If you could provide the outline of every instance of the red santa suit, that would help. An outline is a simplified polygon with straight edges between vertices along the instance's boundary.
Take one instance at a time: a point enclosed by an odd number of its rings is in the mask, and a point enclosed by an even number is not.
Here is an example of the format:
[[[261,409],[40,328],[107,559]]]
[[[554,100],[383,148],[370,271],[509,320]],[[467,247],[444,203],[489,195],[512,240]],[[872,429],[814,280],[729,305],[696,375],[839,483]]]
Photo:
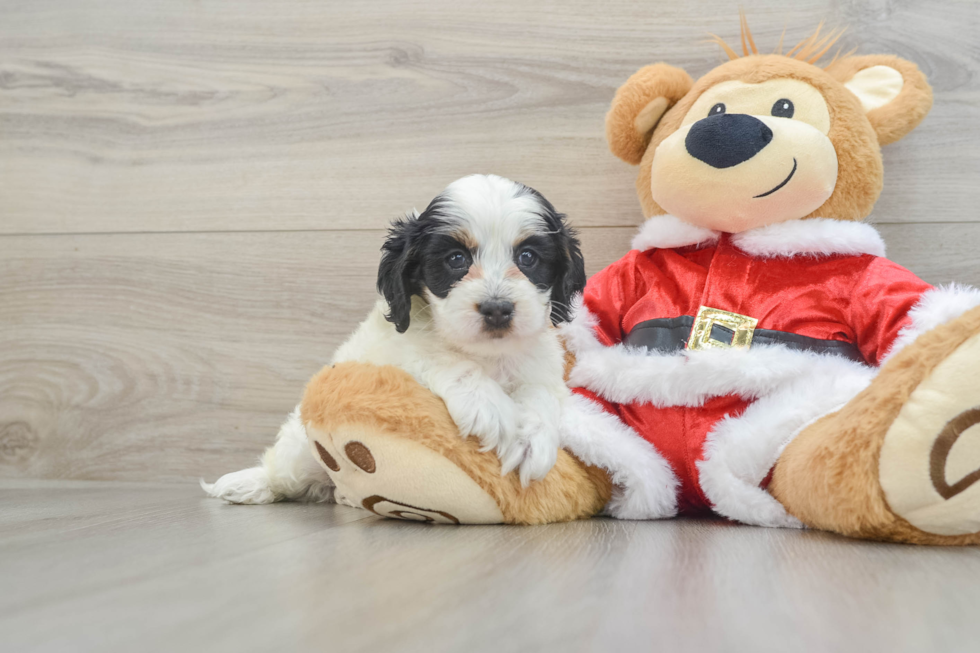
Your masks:
[[[792,527],[799,524],[765,490],[766,479],[785,445],[806,426],[843,406],[869,384],[882,360],[923,331],[980,303],[977,291],[959,288],[935,289],[904,268],[884,259],[884,242],[868,224],[821,219],[797,220],[730,235],[695,227],[668,215],[647,220],[626,256],[590,279],[574,321],[563,329],[566,345],[577,357],[570,379],[576,394],[566,413],[564,445],[586,462],[608,468],[618,489],[606,511],[622,518],[656,518],[707,510],[751,524]]]

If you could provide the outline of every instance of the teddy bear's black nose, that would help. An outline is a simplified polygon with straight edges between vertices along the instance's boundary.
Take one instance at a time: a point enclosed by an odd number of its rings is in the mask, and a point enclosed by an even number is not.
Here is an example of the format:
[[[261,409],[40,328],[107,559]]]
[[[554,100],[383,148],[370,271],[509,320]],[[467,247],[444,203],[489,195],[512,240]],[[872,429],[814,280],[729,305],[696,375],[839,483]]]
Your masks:
[[[750,115],[725,113],[698,120],[690,129],[685,140],[686,149],[692,156],[716,168],[728,168],[739,164],[750,159],[767,145],[773,139],[773,133],[762,121]]]

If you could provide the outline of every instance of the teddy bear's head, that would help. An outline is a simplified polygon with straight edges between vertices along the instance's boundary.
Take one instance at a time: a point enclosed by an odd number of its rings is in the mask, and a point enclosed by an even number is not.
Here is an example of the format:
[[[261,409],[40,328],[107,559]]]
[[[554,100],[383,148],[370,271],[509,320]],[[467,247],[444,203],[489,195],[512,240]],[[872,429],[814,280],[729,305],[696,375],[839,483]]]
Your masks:
[[[684,70],[661,63],[639,69],[617,92],[606,120],[607,136],[612,153],[640,168],[636,187],[646,217],[668,213],[701,227],[732,233],[779,222],[809,217],[860,220],[870,212],[882,189],[882,161],[879,147],[902,138],[921,122],[932,105],[932,93],[925,77],[914,64],[890,55],[844,56],[822,68],[815,65],[836,39],[832,33],[820,40],[819,31],[786,54],[759,54],[743,19],[743,57],[719,40],[731,59],[694,82]]]

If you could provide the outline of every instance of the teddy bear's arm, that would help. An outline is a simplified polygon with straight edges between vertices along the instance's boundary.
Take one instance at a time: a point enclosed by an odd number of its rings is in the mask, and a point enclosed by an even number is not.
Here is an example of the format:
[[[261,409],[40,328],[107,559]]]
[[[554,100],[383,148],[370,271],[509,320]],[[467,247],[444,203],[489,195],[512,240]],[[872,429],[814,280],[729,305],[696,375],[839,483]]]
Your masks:
[[[964,286],[933,287],[905,268],[883,258],[876,258],[869,265],[851,293],[847,310],[849,323],[854,330],[857,344],[865,358],[871,364],[877,366],[926,331],[955,318],[971,308],[980,304],[980,291]]]
[[[611,346],[622,342],[622,319],[646,290],[645,279],[638,272],[636,260],[640,253],[634,250],[590,278],[582,297],[581,305],[576,308],[572,321],[561,329],[566,346],[574,354],[598,346]]]

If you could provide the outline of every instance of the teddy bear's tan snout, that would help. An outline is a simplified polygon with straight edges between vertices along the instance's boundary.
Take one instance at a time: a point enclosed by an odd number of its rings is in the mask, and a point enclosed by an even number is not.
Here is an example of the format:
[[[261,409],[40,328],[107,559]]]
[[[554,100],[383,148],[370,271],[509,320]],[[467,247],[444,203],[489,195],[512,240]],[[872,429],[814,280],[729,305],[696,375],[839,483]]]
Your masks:
[[[700,119],[682,127],[658,145],[651,166],[651,193],[656,202],[667,212],[693,224],[718,231],[737,232],[783,221],[801,218],[823,204],[833,194],[838,174],[838,162],[835,148],[829,138],[817,128],[804,122],[775,117],[729,112]]]

